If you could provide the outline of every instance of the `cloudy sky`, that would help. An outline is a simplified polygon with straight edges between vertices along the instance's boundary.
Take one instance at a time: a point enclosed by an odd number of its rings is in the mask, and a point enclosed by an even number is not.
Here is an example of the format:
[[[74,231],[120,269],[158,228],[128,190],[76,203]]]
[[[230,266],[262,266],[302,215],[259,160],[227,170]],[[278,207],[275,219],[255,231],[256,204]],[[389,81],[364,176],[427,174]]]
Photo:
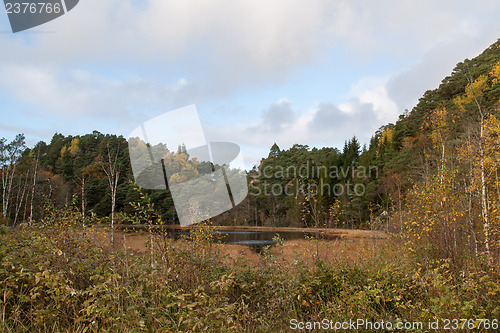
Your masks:
[[[364,144],[381,125],[395,121],[405,109],[411,109],[426,90],[435,88],[460,60],[476,56],[500,37],[500,2],[496,0],[460,1],[421,1],[315,0],[311,1],[279,0],[226,1],[208,0],[82,0],[74,9],[58,19],[30,30],[12,34],[6,12],[0,12],[0,137],[12,138],[17,133],[25,133],[30,146],[40,140],[49,141],[55,132],[71,135],[90,133],[94,130],[127,136],[136,127],[147,120],[171,110],[192,104],[196,105],[208,141],[230,141],[240,145],[247,165],[253,165],[268,152],[274,141],[283,149],[297,143],[318,147],[327,146],[342,147],[344,140],[356,135]]]

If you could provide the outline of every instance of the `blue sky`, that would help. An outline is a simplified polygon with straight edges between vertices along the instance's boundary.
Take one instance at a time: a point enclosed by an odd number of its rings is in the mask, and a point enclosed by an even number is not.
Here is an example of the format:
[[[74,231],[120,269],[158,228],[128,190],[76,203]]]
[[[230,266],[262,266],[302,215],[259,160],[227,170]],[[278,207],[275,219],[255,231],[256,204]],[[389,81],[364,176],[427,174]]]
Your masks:
[[[11,33],[7,15],[0,12],[0,114],[0,137],[13,138],[16,133],[24,133],[30,146],[40,140],[49,141],[55,132],[72,135],[89,133],[93,130],[127,136],[140,123],[168,111],[191,104],[196,104],[208,141],[231,141],[240,145],[247,166],[257,163],[275,141],[283,149],[297,143],[320,147],[325,146],[342,147],[344,141],[355,135],[365,144],[381,125],[395,121],[405,109],[411,109],[426,90],[435,88],[460,60],[476,56],[500,37],[500,2],[496,1],[380,1],[294,0],[254,1],[81,0],[77,7],[60,18],[26,32]]]

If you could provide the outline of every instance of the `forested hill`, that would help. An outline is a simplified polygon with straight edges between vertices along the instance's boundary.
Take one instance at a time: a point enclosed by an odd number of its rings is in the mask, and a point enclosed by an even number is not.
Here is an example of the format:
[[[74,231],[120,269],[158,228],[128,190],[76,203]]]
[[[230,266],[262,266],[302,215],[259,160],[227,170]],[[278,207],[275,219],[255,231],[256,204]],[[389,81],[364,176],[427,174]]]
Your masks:
[[[297,144],[287,150],[282,150],[276,145],[271,146],[270,153],[249,174],[249,197],[235,209],[216,218],[216,223],[291,226],[383,227],[395,229],[403,228],[403,217],[411,212],[417,214],[413,206],[415,194],[425,186],[429,187],[437,176],[440,185],[446,184],[446,176],[454,181],[445,190],[458,195],[454,200],[457,210],[467,210],[469,215],[460,218],[476,237],[493,237],[493,225],[488,225],[487,236],[483,225],[497,219],[496,207],[500,204],[500,193],[497,188],[497,162],[500,156],[499,123],[500,73],[500,42],[497,41],[476,58],[459,63],[437,89],[426,92],[412,110],[401,115],[397,123],[383,126],[373,136],[369,144],[362,147],[356,137],[346,140],[344,147],[319,149]],[[109,172],[112,165],[118,173],[116,195],[117,220],[124,221],[131,219],[136,210],[130,203],[145,201],[134,187],[126,140],[122,137],[95,132],[83,136],[67,136],[55,134],[50,143],[41,142],[31,149],[24,149],[22,136],[10,143],[3,140],[0,146],[3,156],[1,163],[4,179],[2,197],[4,219],[10,223],[41,219],[49,202],[59,206],[71,204],[87,216],[108,217],[113,208]],[[176,223],[175,211],[168,191],[146,191],[164,223]],[[193,172],[198,172],[181,148],[177,153],[181,171],[185,165]]]
[[[500,57],[500,39],[481,54],[471,60],[467,59],[463,62],[458,63],[451,74],[443,79],[441,85],[436,89],[426,91],[417,104],[411,111],[401,115],[395,125],[390,124],[380,129],[372,140],[371,149],[382,144],[381,140],[387,140],[389,144],[384,145],[382,160],[385,167],[382,174],[389,178],[386,182],[401,182],[405,184],[404,188],[409,188],[414,183],[428,177],[430,173],[435,173],[439,162],[443,156],[443,151],[448,162],[455,166],[462,165],[458,160],[460,155],[458,150],[471,138],[478,135],[477,130],[481,120],[481,113],[478,109],[478,104],[483,112],[484,121],[489,115],[497,115],[499,109],[500,87],[497,80]]]
[[[450,75],[444,78],[437,89],[426,91],[417,104],[407,116],[401,115],[399,121],[397,121],[394,132],[394,142],[397,148],[401,149],[403,145],[403,141],[405,137],[417,137],[420,133],[425,132],[423,126],[427,116],[435,110],[442,104],[452,110],[457,110],[454,100],[461,95],[465,93],[465,90],[470,81],[478,78],[483,75],[489,75],[494,65],[498,64],[500,57],[499,41],[497,41],[479,55],[471,60],[467,59],[457,64]],[[498,100],[500,87],[497,86],[490,90],[486,91],[482,102],[488,107],[494,107]],[[471,116],[470,114],[465,116],[459,113],[455,115],[459,118],[458,123],[463,127],[467,122],[467,116]]]

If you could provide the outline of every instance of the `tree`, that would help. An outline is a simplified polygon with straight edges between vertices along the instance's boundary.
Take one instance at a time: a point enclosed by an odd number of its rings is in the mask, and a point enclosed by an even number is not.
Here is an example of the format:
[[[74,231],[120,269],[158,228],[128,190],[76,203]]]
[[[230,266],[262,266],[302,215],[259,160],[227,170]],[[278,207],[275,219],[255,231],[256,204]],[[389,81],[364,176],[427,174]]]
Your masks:
[[[116,196],[119,178],[120,172],[120,166],[118,162],[118,158],[120,149],[119,145],[117,146],[115,155],[111,153],[108,141],[107,148],[107,153],[106,160],[100,155],[98,158],[98,162],[101,166],[106,176],[108,186],[110,190],[111,204],[111,243],[114,244],[114,220],[115,216]]]
[[[7,144],[5,138],[0,139],[0,166],[2,186],[2,213],[4,218],[8,218],[9,208],[13,185],[14,177],[16,171],[17,161],[22,154],[25,148],[25,138],[23,134],[18,134],[13,141]]]
[[[93,163],[88,165],[81,169],[81,175],[75,175],[78,181],[80,186],[81,204],[81,213],[83,226],[85,227],[86,212],[87,202],[86,190],[86,186],[90,178],[95,178],[100,180],[102,177],[102,171],[100,171],[100,165],[97,163]]]
[[[486,121],[491,116],[492,110],[484,106],[486,93],[491,90],[492,86],[497,85],[500,78],[500,61],[493,66],[493,68],[488,75],[481,75],[473,80],[470,74],[468,77],[468,83],[465,90],[465,93],[454,99],[455,104],[464,112],[471,110],[475,110],[477,115],[478,121],[477,123],[479,135],[477,142],[477,159],[479,167],[480,201],[483,224],[484,243],[487,257],[491,259],[491,252],[490,229],[491,225],[490,216],[490,212],[488,200],[488,176],[486,167],[487,159],[485,143],[486,137]]]
[[[38,165],[40,153],[40,143],[38,146],[34,167],[33,174],[33,178],[31,191],[30,210],[29,224],[31,225],[33,222],[33,203],[35,194],[35,190],[37,177]]]
[[[449,138],[448,139],[447,120],[447,115],[448,113],[446,107],[441,104],[437,109],[432,112],[430,117],[429,126],[432,130],[431,131],[431,138],[435,148],[439,148],[441,151],[441,160],[440,164],[443,169],[446,157],[446,150],[445,146]]]
[[[439,170],[437,175],[433,175],[426,183],[415,185],[408,195],[408,217],[405,221],[405,236],[409,242],[407,244],[411,250],[426,257],[441,259],[451,259],[454,264],[463,264],[464,255],[468,248],[474,248],[474,240],[467,237],[468,233],[466,218],[467,201],[456,178],[456,171],[444,167]]]
[[[277,157],[280,152],[280,150],[279,146],[275,143],[274,143],[271,148],[269,154],[268,158],[275,157]]]

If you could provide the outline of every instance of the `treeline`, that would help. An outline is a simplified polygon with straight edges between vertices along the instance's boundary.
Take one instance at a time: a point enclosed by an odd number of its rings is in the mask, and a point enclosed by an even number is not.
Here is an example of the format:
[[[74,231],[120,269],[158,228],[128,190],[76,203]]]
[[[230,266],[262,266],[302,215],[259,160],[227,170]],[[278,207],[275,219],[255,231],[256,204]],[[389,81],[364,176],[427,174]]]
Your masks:
[[[141,196],[130,181],[133,177],[131,169],[127,142],[122,136],[105,135],[95,131],[93,133],[81,136],[65,136],[58,133],[54,135],[50,143],[40,142],[30,149],[25,147],[24,136],[19,134],[10,144],[3,139],[0,146],[1,160],[3,217],[6,222],[14,224],[24,221],[29,222],[38,220],[44,217],[45,209],[49,204],[58,207],[72,205],[80,210],[89,223],[94,219],[105,217],[113,218],[112,212],[117,211],[118,219],[134,212],[134,208],[129,202],[141,202]],[[150,194],[164,220],[175,223],[175,212],[166,191],[155,191]]]
[[[121,136],[94,133],[81,136],[66,136],[56,133],[50,143],[40,142],[30,149],[25,147],[23,134],[8,144],[4,138],[0,147],[2,154],[2,179],[8,180],[3,183],[3,218],[9,223],[15,224],[25,221],[34,221],[44,217],[44,209],[48,203],[57,207],[72,205],[79,210],[90,223],[93,218],[107,217],[126,223],[135,212],[135,204],[147,204],[139,193],[135,184],[130,162],[128,142]],[[236,225],[313,226],[336,226],[363,227],[370,214],[376,193],[365,188],[375,188],[378,175],[378,167],[371,164],[373,152],[361,146],[355,137],[347,142],[342,152],[334,148],[310,149],[306,146],[297,144],[288,150],[282,152],[276,144],[272,148],[268,158],[262,160],[262,164],[249,172],[249,196],[234,210],[215,218],[215,223]],[[187,171],[191,176],[206,173],[207,165],[192,160],[184,147],[178,147],[177,151],[171,152],[169,167],[179,169],[169,181],[179,182],[187,176]],[[143,189],[164,223],[171,224],[178,223],[171,195],[168,190],[151,190]],[[321,186],[319,192],[313,188],[314,184]],[[366,172],[360,172],[364,167]]]
[[[370,218],[375,206],[384,197],[375,191],[379,168],[378,163],[373,163],[372,155],[376,153],[365,147],[361,148],[359,141],[354,137],[346,142],[342,152],[335,148],[323,148],[319,149],[297,144],[287,150],[280,150],[278,146],[274,143],[267,158],[262,160],[260,165],[250,172],[250,203],[258,213],[254,220],[258,223],[283,226],[310,226],[337,227],[346,226],[354,228],[365,227]]]

